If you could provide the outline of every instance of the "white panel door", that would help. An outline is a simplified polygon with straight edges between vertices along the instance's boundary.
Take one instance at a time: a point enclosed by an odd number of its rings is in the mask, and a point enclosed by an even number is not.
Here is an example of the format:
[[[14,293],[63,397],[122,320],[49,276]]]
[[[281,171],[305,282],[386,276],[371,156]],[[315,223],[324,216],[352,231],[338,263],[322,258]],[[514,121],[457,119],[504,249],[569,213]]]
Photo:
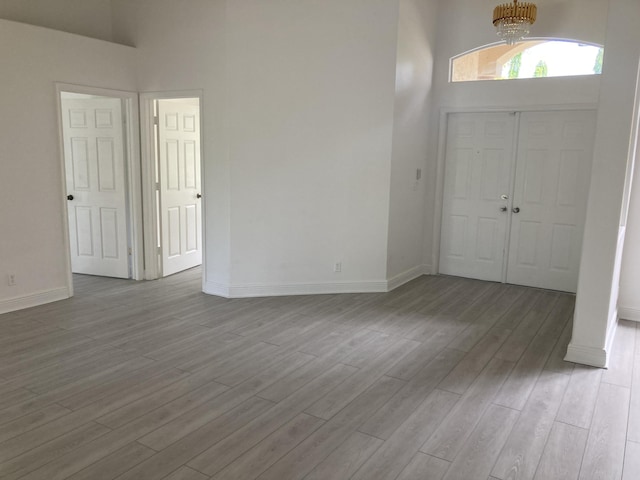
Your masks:
[[[162,258],[162,274],[165,276],[197,266],[202,263],[202,231],[200,190],[201,186],[200,135],[199,107],[195,104],[173,100],[158,100],[158,126],[160,189],[161,242]]]
[[[593,152],[593,140],[595,131],[596,115],[594,111],[560,111],[556,112],[527,112],[521,114],[507,277],[508,283],[572,292],[576,292]]]
[[[86,99],[62,98],[63,135],[69,223],[72,272],[79,273],[124,278],[129,278],[129,266],[124,151],[122,109],[121,99],[100,97]]]
[[[501,281],[503,277],[507,225],[514,137],[515,116],[508,113],[463,113],[449,115],[446,151],[446,163],[440,258],[440,273],[492,281]]]

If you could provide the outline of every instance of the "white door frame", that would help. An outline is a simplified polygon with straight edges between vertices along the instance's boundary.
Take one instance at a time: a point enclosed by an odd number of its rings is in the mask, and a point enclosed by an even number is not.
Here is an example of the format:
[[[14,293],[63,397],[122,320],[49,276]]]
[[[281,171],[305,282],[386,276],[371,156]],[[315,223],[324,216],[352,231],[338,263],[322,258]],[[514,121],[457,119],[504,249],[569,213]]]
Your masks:
[[[206,194],[204,185],[205,169],[203,131],[204,133],[203,94],[202,90],[183,91],[144,92],[140,94],[140,119],[142,170],[143,215],[144,221],[145,280],[154,280],[161,277],[160,263],[157,246],[159,241],[158,236],[155,171],[155,154],[156,148],[154,134],[154,117],[153,102],[157,100],[187,98],[199,98],[200,144],[201,182],[202,201],[201,206],[203,265],[206,265]],[[202,280],[204,286],[205,276],[205,269],[203,269]]]
[[[141,173],[140,166],[138,93],[132,92],[56,82],[55,86],[56,104],[58,122],[59,154],[61,169],[61,177],[63,210],[63,239],[66,270],[67,285],[69,296],[73,296],[73,279],[72,275],[67,201],[63,200],[67,194],[67,189],[65,173],[66,169],[64,151],[61,92],[65,92],[119,98],[123,100],[124,142],[124,157],[127,187],[128,240],[131,250],[131,278],[135,280],[142,280],[144,271],[142,217],[142,200],[140,192]]]
[[[436,178],[436,186],[433,227],[433,248],[431,256],[431,274],[438,274],[440,270],[439,261],[440,257],[444,192],[444,178],[445,170],[448,115],[455,113],[495,113],[553,111],[575,111],[586,110],[597,111],[598,107],[596,103],[583,104],[549,105],[494,107],[496,106],[474,107],[461,107],[453,108],[445,107],[440,109]],[[512,191],[509,197],[513,197]]]

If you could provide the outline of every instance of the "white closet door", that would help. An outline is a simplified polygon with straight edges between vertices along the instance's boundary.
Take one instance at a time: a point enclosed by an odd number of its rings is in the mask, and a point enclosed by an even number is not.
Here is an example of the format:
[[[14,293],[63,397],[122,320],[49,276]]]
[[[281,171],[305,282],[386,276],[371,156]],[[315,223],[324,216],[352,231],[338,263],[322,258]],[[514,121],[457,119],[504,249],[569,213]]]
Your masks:
[[[554,112],[529,112],[521,114],[508,264],[507,283],[571,292],[576,292],[588,192],[590,182],[596,115],[594,111],[558,111]]]
[[[446,152],[446,164],[440,257],[440,273],[492,281],[503,281],[508,213],[506,210],[510,188],[515,122],[515,116],[508,113],[466,113],[449,115]]]

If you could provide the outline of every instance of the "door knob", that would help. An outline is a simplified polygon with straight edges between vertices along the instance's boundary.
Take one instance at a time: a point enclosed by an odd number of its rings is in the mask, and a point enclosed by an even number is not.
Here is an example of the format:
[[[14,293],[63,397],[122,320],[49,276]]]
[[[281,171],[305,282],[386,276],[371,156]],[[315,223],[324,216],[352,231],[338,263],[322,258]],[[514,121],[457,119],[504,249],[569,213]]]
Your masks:
[[[67,200],[71,201],[74,200],[74,196],[70,194],[68,195],[67,196]]]
[[[512,209],[512,212],[517,214],[518,213],[520,212],[520,208],[518,207],[516,207]]]
[[[508,200],[509,198],[510,197],[506,194],[502,194],[501,197],[502,200]]]
[[[200,193],[197,193],[196,196],[199,200],[202,196]]]
[[[503,206],[499,209],[503,212],[505,212],[509,209],[505,206]]]

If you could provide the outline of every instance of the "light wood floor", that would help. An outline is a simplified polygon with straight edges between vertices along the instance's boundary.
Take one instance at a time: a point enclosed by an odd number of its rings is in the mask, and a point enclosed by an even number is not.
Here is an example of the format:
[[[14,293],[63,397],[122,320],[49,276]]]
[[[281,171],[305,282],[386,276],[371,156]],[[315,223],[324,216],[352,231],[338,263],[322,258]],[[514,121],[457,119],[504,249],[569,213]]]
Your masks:
[[[562,479],[640,479],[640,340],[634,323],[621,322],[611,368],[606,371],[568,364],[562,360],[569,337],[574,298],[563,294],[448,277],[423,277],[390,293],[227,300],[200,294],[200,270],[192,270],[160,281],[139,283],[78,275],[74,299],[0,316],[0,477],[4,479],[142,480],[147,479],[194,480],[214,479],[263,480],[391,479],[410,480]]]

